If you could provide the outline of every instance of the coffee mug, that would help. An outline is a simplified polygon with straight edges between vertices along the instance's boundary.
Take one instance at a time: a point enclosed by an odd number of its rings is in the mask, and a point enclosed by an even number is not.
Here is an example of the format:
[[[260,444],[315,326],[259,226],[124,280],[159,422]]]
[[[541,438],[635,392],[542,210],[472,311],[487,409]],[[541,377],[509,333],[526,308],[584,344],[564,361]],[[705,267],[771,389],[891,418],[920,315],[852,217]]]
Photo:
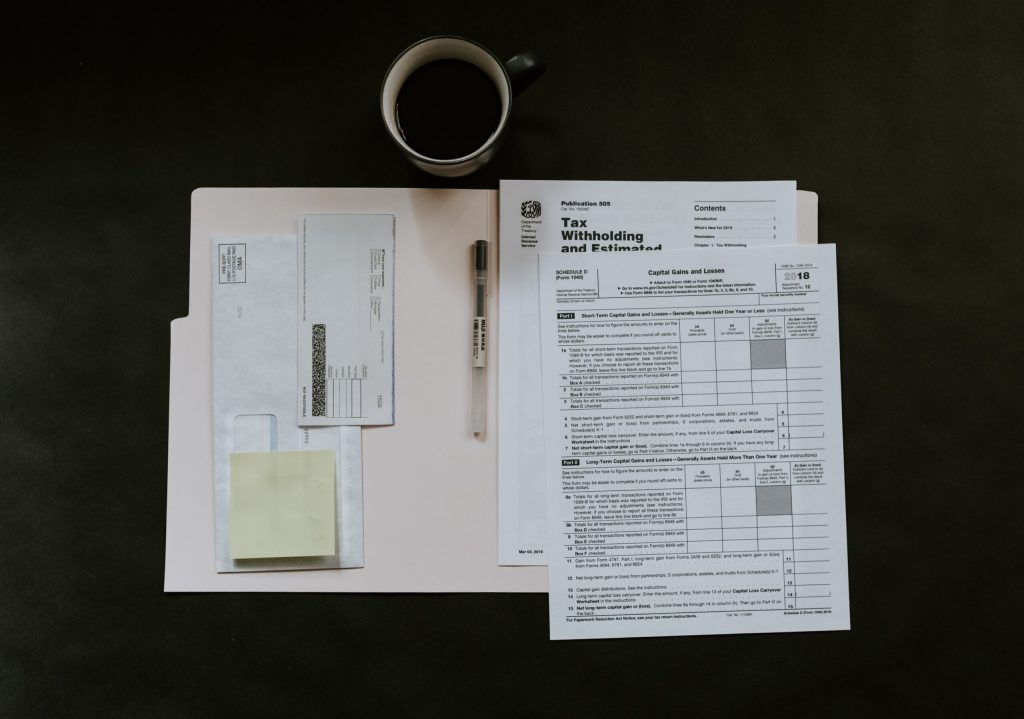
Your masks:
[[[480,169],[495,156],[507,130],[512,99],[535,81],[546,70],[546,65],[529,52],[520,53],[503,63],[490,51],[478,43],[460,36],[434,36],[416,42],[401,53],[392,63],[385,76],[380,95],[381,111],[387,130],[404,155],[417,167],[431,174],[446,177],[462,176]]]

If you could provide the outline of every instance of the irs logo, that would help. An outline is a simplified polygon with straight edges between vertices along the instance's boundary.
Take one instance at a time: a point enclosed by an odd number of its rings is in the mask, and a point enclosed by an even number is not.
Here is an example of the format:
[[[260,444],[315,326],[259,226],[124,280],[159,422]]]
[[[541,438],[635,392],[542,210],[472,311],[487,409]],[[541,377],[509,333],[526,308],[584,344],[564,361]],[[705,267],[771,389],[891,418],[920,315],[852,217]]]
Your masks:
[[[541,217],[541,202],[532,200],[523,202],[521,206],[521,214],[523,218],[534,219]]]

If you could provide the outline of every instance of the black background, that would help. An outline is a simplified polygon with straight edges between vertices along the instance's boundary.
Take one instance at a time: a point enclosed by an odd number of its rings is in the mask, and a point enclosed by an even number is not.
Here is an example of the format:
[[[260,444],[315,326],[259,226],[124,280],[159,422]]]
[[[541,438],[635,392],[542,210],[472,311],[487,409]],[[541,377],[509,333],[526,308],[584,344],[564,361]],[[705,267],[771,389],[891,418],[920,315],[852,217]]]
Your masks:
[[[82,3],[74,11],[35,3],[29,17],[6,12],[0,27],[0,681],[0,714],[7,716],[137,716],[402,714],[406,715],[783,714],[788,716],[1013,711],[1020,674],[1021,460],[1021,285],[1024,209],[1024,10],[1016,3],[714,2],[391,4],[236,3],[226,8]],[[539,595],[163,595],[169,321],[187,312],[190,190],[202,186],[445,186],[495,188],[500,179],[713,180],[794,179],[820,196],[820,240],[838,245],[852,632],[549,643],[545,596]],[[452,182],[423,175],[404,162],[384,133],[377,104],[378,85],[390,60],[411,41],[440,31],[468,35],[506,57],[530,47],[550,60],[548,75],[516,101],[511,135],[495,163],[477,175]]]

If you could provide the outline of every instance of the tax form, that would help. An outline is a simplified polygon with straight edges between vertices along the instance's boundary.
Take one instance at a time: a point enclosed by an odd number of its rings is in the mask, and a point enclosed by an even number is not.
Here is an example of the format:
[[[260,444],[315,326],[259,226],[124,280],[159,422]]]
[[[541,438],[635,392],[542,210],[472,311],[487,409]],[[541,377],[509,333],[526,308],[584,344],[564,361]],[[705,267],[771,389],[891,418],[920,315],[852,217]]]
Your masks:
[[[834,245],[666,252],[625,256],[541,254],[539,263],[547,488],[550,628],[554,639],[849,629],[849,611],[835,263]]]
[[[500,189],[500,256],[498,346],[499,361],[498,558],[501,565],[545,564],[546,528],[544,498],[543,438],[538,300],[537,257],[538,252],[561,252],[570,257],[610,257],[616,260],[677,249],[793,244],[796,240],[796,182],[652,182],[502,181]]]

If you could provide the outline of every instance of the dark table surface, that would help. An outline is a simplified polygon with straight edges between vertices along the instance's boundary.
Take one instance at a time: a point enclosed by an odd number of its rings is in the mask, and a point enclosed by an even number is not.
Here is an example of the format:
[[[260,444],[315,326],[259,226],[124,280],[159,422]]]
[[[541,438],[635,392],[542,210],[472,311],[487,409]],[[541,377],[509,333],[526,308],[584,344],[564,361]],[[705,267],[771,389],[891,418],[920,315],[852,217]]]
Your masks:
[[[1024,9],[1018,4],[716,2],[389,4],[238,4],[228,8],[83,3],[69,14],[44,7],[4,17],[0,82],[0,716],[19,716],[388,715],[643,714],[836,715],[1014,709],[1020,673],[1021,442],[1024,185]],[[169,321],[187,311],[189,192],[199,186],[432,186],[496,188],[499,178],[661,180],[794,179],[820,196],[820,241],[838,245],[852,632],[549,643],[545,595],[163,595]],[[504,56],[532,47],[551,62],[547,75],[517,101],[508,144],[485,172],[455,182],[431,178],[406,165],[384,133],[376,101],[383,70],[405,44],[439,31],[470,35]]]

